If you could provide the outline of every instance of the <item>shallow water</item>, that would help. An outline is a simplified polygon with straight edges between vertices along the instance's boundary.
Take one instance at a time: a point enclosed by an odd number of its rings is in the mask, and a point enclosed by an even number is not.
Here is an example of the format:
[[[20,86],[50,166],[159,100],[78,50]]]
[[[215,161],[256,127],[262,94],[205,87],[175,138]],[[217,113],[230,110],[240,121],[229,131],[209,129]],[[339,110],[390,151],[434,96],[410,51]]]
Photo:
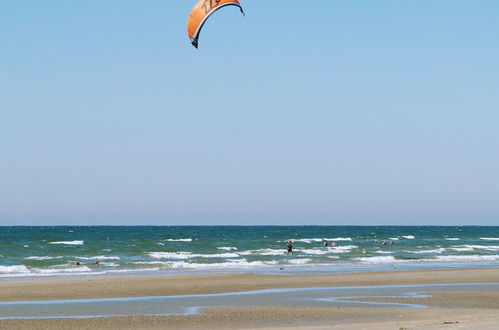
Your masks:
[[[499,292],[499,283],[483,283],[471,284],[398,285],[312,288],[272,289],[243,292],[196,295],[184,295],[161,297],[116,298],[15,302],[0,302],[0,319],[45,318],[88,318],[93,317],[167,315],[186,315],[198,313],[202,308],[233,306],[287,306],[302,307],[319,306],[323,307],[346,306],[385,307],[424,308],[424,305],[362,301],[362,298],[383,297],[423,297],[422,293],[453,291],[494,291]],[[360,301],[349,301],[345,299],[360,298]]]

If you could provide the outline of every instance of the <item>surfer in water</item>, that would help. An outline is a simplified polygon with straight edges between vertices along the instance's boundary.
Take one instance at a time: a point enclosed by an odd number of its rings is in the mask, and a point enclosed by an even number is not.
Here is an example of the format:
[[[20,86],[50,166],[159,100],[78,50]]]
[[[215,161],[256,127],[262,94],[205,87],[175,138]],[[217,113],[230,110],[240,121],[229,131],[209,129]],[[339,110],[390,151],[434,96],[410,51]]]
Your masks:
[[[293,249],[293,243],[290,241],[288,241],[287,246],[287,255],[291,254],[289,253],[293,254],[292,247]]]

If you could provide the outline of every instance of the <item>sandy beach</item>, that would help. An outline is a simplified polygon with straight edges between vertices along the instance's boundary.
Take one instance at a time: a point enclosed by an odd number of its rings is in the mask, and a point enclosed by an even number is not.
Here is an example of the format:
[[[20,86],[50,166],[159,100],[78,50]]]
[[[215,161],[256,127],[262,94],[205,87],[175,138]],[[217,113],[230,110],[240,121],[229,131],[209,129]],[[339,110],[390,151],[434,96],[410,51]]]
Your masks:
[[[346,329],[351,328],[376,329],[424,328],[431,329],[457,329],[472,328],[493,329],[499,322],[499,294],[494,292],[459,292],[438,293],[426,298],[384,298],[378,300],[424,304],[431,307],[426,309],[351,307],[248,307],[209,308],[196,315],[113,317],[78,319],[46,319],[0,320],[0,329],[63,329],[68,328],[91,329],[103,329],[224,328],[273,328],[277,327]],[[282,288],[391,285],[398,284],[477,283],[499,283],[499,268],[487,269],[468,269],[419,271],[402,271],[371,273],[304,275],[213,274],[79,278],[20,280],[0,280],[0,301],[17,301],[92,298],[162,296],[248,291],[261,289]]]

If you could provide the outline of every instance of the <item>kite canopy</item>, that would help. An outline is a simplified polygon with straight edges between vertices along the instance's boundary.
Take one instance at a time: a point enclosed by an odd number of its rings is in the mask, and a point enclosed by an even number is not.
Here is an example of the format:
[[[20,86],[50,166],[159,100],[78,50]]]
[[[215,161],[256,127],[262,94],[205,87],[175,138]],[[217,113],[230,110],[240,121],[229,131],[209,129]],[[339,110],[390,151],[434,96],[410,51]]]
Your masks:
[[[204,24],[209,17],[216,11],[224,7],[229,6],[235,6],[239,7],[240,11],[244,16],[244,12],[238,0],[200,0],[194,7],[191,11],[188,19],[187,28],[188,36],[191,42],[194,47],[198,48],[198,43],[199,35]]]

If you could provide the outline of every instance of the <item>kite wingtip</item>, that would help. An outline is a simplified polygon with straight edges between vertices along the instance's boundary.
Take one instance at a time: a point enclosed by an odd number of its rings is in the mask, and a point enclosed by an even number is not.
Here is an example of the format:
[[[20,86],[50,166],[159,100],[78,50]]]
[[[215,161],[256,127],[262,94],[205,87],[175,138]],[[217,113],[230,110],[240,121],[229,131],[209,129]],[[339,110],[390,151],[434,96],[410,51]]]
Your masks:
[[[198,40],[195,40],[190,43],[193,45],[197,50],[198,48]]]

